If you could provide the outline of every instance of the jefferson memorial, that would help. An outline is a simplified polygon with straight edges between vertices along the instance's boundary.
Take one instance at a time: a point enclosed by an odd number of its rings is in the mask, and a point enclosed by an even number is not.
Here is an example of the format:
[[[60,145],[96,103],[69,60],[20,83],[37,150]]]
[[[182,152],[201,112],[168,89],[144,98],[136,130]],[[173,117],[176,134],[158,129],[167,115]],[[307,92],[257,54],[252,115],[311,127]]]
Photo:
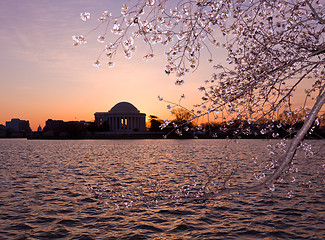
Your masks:
[[[95,122],[99,128],[104,125],[108,127],[109,131],[117,133],[146,132],[146,125],[145,120],[146,114],[139,111],[135,106],[128,102],[119,102],[107,112],[97,112],[93,115],[95,115]]]

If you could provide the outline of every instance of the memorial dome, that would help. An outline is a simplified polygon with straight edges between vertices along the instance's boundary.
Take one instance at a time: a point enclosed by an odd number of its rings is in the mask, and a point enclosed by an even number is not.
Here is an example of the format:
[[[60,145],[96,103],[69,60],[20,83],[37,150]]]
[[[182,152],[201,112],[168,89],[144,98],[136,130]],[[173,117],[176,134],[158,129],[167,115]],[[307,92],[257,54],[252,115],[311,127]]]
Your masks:
[[[140,111],[132,104],[128,102],[119,102],[121,103],[117,103],[114,107],[113,106],[109,112],[110,113],[116,113],[114,114],[121,113],[139,113]]]
[[[127,134],[136,133],[142,133],[146,132],[146,121],[145,123],[146,114],[141,112],[132,104],[128,102],[119,102],[114,106],[107,112],[97,112],[93,115],[95,115],[95,122],[99,130],[103,132],[111,132],[115,134],[121,133],[129,133]]]

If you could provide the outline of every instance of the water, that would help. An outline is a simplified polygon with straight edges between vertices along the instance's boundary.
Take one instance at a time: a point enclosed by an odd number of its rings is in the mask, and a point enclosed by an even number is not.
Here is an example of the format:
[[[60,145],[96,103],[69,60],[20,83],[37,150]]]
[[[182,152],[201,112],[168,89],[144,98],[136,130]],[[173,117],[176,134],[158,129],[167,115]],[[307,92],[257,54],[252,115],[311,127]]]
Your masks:
[[[255,167],[262,166],[251,157],[268,161],[272,160],[265,147],[271,142],[260,140],[241,140],[236,143],[225,140],[102,140],[62,141],[2,139],[0,143],[0,239],[180,239],[325,239],[325,198],[322,167],[324,163],[324,141],[306,141],[319,153],[306,160],[302,157],[295,160],[294,167],[300,171],[289,175],[282,184],[276,184],[276,191],[269,190],[238,196],[223,196],[207,202],[190,202],[179,204],[169,200],[160,201],[156,204],[145,202],[139,202],[130,208],[125,208],[122,201],[118,209],[115,201],[109,201],[105,204],[86,190],[88,185],[93,185],[115,187],[128,194],[128,187],[150,182],[164,181],[166,191],[189,184],[197,183],[200,187],[213,173],[212,169],[217,169],[217,162],[221,161],[226,172],[236,166],[236,174],[231,177],[232,187],[253,184],[257,182],[253,175]]]

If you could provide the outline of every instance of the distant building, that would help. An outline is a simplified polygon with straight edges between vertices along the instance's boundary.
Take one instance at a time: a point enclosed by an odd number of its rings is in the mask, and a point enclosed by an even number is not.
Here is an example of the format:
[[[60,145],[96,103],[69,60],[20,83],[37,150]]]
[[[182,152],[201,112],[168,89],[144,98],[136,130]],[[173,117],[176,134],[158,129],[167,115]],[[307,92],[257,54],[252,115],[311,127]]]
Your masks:
[[[44,132],[49,131],[62,131],[63,127],[64,129],[64,125],[65,125],[63,120],[56,120],[48,119],[45,124],[45,126],[43,130]]]
[[[86,134],[89,123],[84,121],[79,122],[77,121],[70,121],[66,122],[62,120],[56,120],[48,119],[46,122],[42,132],[41,133],[42,137],[47,138],[69,138],[74,139],[83,138]]]
[[[45,123],[45,128],[44,126],[43,132],[50,131],[56,131],[60,132],[64,131],[71,130],[71,128],[85,128],[91,124],[90,122],[87,122],[83,120],[81,121],[70,121],[66,122],[62,120],[58,120],[48,119]],[[42,131],[42,129],[40,125],[38,128],[38,131]]]
[[[0,124],[0,138],[8,137],[7,136],[7,129],[4,125]]]
[[[7,121],[6,124],[6,128],[10,131],[20,134],[25,137],[26,136],[31,133],[31,130],[30,125],[28,120],[21,120],[18,118],[14,118],[10,120],[12,121]]]
[[[100,128],[104,129],[108,131],[119,133],[146,132],[146,127],[145,120],[146,114],[139,111],[135,106],[130,103],[126,102],[120,102],[113,107],[107,112],[97,112],[93,115],[95,115],[95,123],[99,129]]]
[[[38,132],[42,132],[42,128],[39,124],[37,131]]]

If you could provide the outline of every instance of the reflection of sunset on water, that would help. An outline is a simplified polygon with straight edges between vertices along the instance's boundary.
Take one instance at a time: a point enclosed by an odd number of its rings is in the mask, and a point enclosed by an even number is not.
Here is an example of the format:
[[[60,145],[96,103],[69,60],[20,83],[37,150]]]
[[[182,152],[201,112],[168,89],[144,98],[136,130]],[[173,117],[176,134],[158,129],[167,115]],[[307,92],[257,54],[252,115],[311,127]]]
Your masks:
[[[287,177],[290,184],[276,183],[272,189],[251,194],[236,196],[220,196],[210,201],[189,200],[205,191],[214,191],[218,185],[223,185],[226,175],[234,166],[238,166],[235,175],[226,182],[233,186],[240,186],[257,182],[252,171],[258,169],[259,161],[269,154],[265,147],[269,141],[253,140],[238,140],[238,144],[223,139],[205,140],[95,140],[73,141],[69,140],[33,141],[18,139],[0,139],[0,160],[3,164],[0,171],[1,188],[0,222],[2,239],[48,239],[58,237],[70,239],[263,239],[298,239],[302,237],[309,239],[323,239],[324,235],[323,226],[324,190],[320,184],[315,182],[320,176],[313,174],[321,165],[321,154],[308,159],[308,166],[304,165],[301,157],[295,161],[299,170],[299,177],[293,182],[292,177],[297,175],[296,171]],[[312,141],[319,148],[325,141]],[[228,170],[217,175],[223,168]],[[257,159],[249,159],[253,155]],[[212,181],[206,182],[211,177]]]

